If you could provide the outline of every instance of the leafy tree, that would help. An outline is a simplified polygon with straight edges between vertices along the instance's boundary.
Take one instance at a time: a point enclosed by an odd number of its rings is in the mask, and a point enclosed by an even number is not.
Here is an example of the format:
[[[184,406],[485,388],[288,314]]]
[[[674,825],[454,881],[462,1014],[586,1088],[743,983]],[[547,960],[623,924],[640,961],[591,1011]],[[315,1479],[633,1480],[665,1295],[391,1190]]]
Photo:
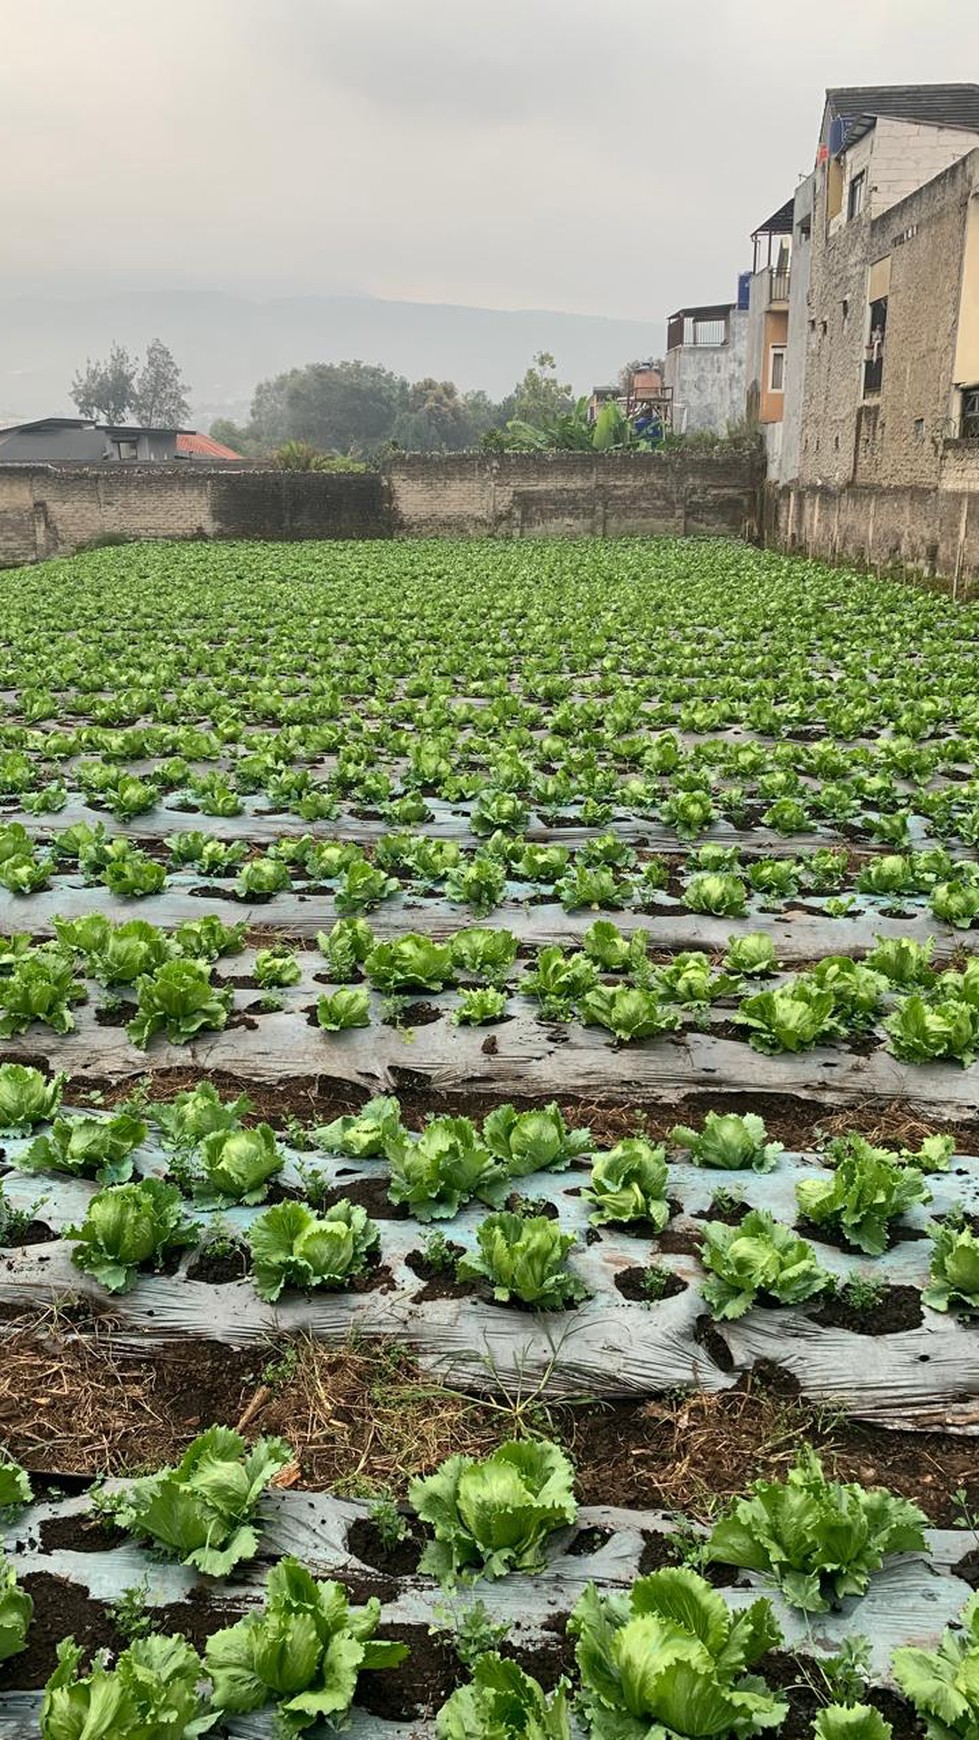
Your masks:
[[[107,359],[87,359],[85,369],[77,373],[69,390],[70,396],[81,417],[101,420],[111,424],[120,423],[133,405],[136,373],[138,363],[121,344],[113,343]]]
[[[160,339],[154,339],[148,346],[141,370],[135,381],[131,396],[132,409],[139,422],[148,427],[180,428],[189,419],[189,403],[180,369],[171,351]]]
[[[569,409],[573,402],[571,385],[557,380],[555,357],[548,352],[540,351],[533,357],[531,365],[515,389],[515,415],[517,419],[536,425],[544,424]]]
[[[259,457],[264,449],[252,432],[250,425],[238,424],[228,418],[217,418],[212,421],[209,432],[212,438],[245,457]]]

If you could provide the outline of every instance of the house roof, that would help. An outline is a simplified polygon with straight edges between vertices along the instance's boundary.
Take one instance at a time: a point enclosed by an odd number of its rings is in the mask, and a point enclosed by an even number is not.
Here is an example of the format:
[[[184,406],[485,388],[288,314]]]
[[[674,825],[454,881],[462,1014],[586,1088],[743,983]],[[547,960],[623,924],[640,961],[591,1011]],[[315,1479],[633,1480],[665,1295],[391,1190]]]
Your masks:
[[[794,220],[794,196],[791,197],[766,220],[752,232],[752,236],[791,234]]]
[[[227,461],[239,461],[243,456],[206,434],[187,432],[179,432],[177,436],[176,449],[178,457],[200,458]]]
[[[902,86],[840,87],[826,90],[826,118],[846,122],[844,144],[848,145],[872,127],[879,116],[979,132],[979,83]]]
[[[175,431],[173,425],[146,426],[142,425],[109,424],[92,418],[75,418],[55,416],[24,421],[0,428],[0,437],[30,431],[42,431],[76,429],[97,429],[114,436],[132,436],[142,434],[194,434],[190,431]]]

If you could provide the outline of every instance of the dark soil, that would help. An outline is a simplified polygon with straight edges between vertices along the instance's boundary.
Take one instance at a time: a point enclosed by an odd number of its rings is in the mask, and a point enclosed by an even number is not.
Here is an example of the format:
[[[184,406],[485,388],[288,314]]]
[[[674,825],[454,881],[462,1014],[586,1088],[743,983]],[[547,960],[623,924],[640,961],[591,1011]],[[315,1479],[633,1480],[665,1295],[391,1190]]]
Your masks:
[[[525,1671],[537,1679],[546,1693],[552,1692],[562,1677],[571,1679],[576,1670],[574,1640],[567,1632],[567,1615],[554,1615],[544,1623],[544,1637],[530,1646],[522,1646],[505,1642],[499,1651],[503,1656],[516,1661]]]
[[[399,1016],[386,1019],[382,1024],[393,1027],[417,1027],[431,1024],[441,1019],[445,1015],[445,1010],[423,1001],[408,1004]]]
[[[244,1279],[249,1274],[250,1254],[245,1245],[235,1245],[231,1250],[218,1254],[208,1251],[206,1245],[188,1268],[188,1279],[219,1286],[230,1284]]]
[[[120,1003],[113,1005],[99,1005],[95,1011],[95,1018],[98,1025],[114,1028],[123,1028],[132,1017],[135,1011],[135,1004]]]
[[[416,1249],[407,1254],[406,1263],[410,1270],[426,1283],[424,1288],[414,1296],[417,1302],[438,1299],[451,1299],[475,1296],[478,1291],[478,1282],[457,1279],[453,1268],[437,1267],[427,1259],[422,1250]],[[465,1247],[452,1241],[448,1241],[447,1248],[451,1256],[455,1259],[465,1254]]]
[[[979,1588],[979,1548],[974,1548],[968,1552],[952,1568],[953,1574],[958,1577],[973,1589]]]
[[[409,1654],[397,1668],[361,1671],[358,1680],[356,1703],[378,1718],[393,1721],[410,1721],[416,1717],[434,1714],[453,1691],[470,1676],[445,1638],[430,1635],[425,1625],[381,1625],[376,1635],[379,1639],[400,1640],[408,1646]]]
[[[851,1255],[859,1254],[859,1247],[853,1245],[841,1230],[828,1223],[817,1224],[801,1216],[796,1223],[794,1229],[799,1235],[807,1240],[825,1244]],[[895,1244],[905,1242],[916,1242],[927,1239],[928,1235],[924,1230],[909,1226],[898,1221],[889,1223],[886,1250],[892,1249]]]
[[[807,1310],[807,1314],[821,1326],[841,1328],[857,1334],[879,1337],[920,1328],[923,1318],[921,1296],[916,1288],[909,1286],[888,1287],[879,1302],[867,1307],[856,1307],[841,1296],[829,1297]]]
[[[107,1519],[102,1520],[97,1513],[86,1511],[50,1518],[41,1524],[40,1533],[42,1547],[48,1552],[69,1551],[85,1553],[98,1553],[122,1544],[128,1539],[126,1532]]]
[[[774,1651],[764,1655],[751,1670],[762,1676],[770,1687],[782,1691],[789,1699],[789,1712],[778,1732],[781,1740],[811,1740],[813,1720],[823,1706],[834,1699],[821,1677],[815,1659]],[[917,1740],[923,1731],[913,1707],[897,1694],[878,1687],[868,1687],[864,1700],[876,1708],[893,1727],[893,1740]]]
[[[734,1371],[734,1360],[727,1343],[707,1313],[697,1318],[694,1332],[696,1341],[704,1349],[720,1370],[727,1372]]]
[[[579,1529],[565,1550],[570,1557],[587,1557],[599,1551],[612,1538],[613,1530],[597,1526]]]
[[[426,1530],[406,1512],[404,1518],[409,1530],[402,1540],[388,1543],[383,1537],[378,1527],[370,1517],[356,1519],[351,1525],[345,1543],[348,1551],[373,1569],[391,1577],[402,1577],[416,1572],[419,1557],[428,1538]]]
[[[698,1234],[667,1226],[663,1231],[656,1236],[659,1251],[665,1254],[686,1255],[698,1256],[702,1241]]]
[[[529,1216],[542,1217],[554,1220],[559,1220],[558,1206],[548,1199],[540,1198],[529,1199],[516,1190],[506,1200],[505,1206],[508,1211]]]
[[[323,1211],[344,1199],[365,1208],[371,1218],[379,1220],[403,1220],[411,1217],[407,1204],[395,1205],[388,1198],[388,1176],[352,1178],[347,1182],[339,1183],[324,1196],[322,1206]]]
[[[642,1530],[644,1544],[639,1563],[639,1575],[647,1575],[659,1569],[679,1566],[683,1563],[681,1544],[672,1533],[653,1530]],[[716,1563],[697,1567],[700,1574],[713,1586],[719,1588],[731,1588],[745,1582],[737,1567]]]
[[[750,1211],[750,1205],[744,1201],[731,1201],[718,1203],[715,1199],[706,1210],[702,1211],[694,1217],[699,1220],[720,1222],[731,1227],[739,1226]]]
[[[32,1220],[18,1231],[6,1233],[0,1241],[0,1248],[5,1249],[22,1248],[50,1242],[58,1237],[49,1225],[39,1220]]]
[[[651,1305],[675,1296],[687,1290],[688,1283],[677,1274],[669,1273],[661,1292],[654,1294],[647,1291],[644,1284],[646,1276],[659,1276],[665,1272],[654,1265],[629,1267],[614,1275],[614,1285],[624,1299]]]
[[[106,1648],[115,1655],[127,1646],[128,1639],[117,1630],[108,1607],[68,1578],[42,1572],[26,1574],[20,1581],[35,1603],[26,1649],[0,1664],[0,1691],[43,1687],[56,1665],[57,1647],[63,1638],[72,1634],[89,1658],[95,1650]],[[194,1590],[186,1601],[154,1609],[155,1629],[162,1634],[181,1632],[195,1648],[201,1651],[212,1632],[238,1621],[244,1610],[230,1605],[215,1606],[208,1590],[202,1587]]]

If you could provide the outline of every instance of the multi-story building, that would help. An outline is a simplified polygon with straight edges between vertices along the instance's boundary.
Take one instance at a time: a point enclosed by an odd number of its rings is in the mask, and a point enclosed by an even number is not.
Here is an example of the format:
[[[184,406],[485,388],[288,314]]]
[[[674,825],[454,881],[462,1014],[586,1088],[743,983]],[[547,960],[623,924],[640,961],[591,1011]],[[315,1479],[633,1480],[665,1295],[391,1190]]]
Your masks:
[[[781,448],[787,355],[793,231],[793,201],[788,200],[752,234],[753,266],[749,287],[746,337],[746,414],[749,421],[759,426],[765,441],[770,475],[777,475]]]
[[[679,433],[709,431],[723,436],[731,426],[742,423],[745,415],[745,374],[748,309],[746,295],[737,302],[684,308],[669,317],[663,383],[672,401],[674,430]]]
[[[815,173],[799,187],[793,204],[791,289],[788,303],[780,480],[814,484],[938,485],[950,460],[949,443],[979,435],[979,85],[831,89],[827,94]]]

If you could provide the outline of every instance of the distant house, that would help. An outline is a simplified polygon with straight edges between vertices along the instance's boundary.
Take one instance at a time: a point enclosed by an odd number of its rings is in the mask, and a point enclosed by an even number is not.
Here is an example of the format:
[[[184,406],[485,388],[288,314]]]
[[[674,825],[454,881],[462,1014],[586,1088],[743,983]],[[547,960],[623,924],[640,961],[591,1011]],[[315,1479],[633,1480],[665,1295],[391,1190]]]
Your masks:
[[[794,199],[790,198],[752,233],[753,267],[750,279],[746,349],[746,414],[749,422],[759,425],[765,442],[770,475],[777,475],[781,446],[787,359],[794,211]]]
[[[212,439],[192,431],[99,423],[89,419],[54,417],[24,422],[0,429],[0,463],[100,464],[106,462],[173,462],[184,460],[213,463],[238,460],[240,456]]]
[[[730,426],[741,422],[745,414],[746,377],[747,301],[687,307],[670,316],[667,325],[667,352],[664,363],[664,387],[672,399],[674,428],[679,433],[710,431],[723,436]]]

